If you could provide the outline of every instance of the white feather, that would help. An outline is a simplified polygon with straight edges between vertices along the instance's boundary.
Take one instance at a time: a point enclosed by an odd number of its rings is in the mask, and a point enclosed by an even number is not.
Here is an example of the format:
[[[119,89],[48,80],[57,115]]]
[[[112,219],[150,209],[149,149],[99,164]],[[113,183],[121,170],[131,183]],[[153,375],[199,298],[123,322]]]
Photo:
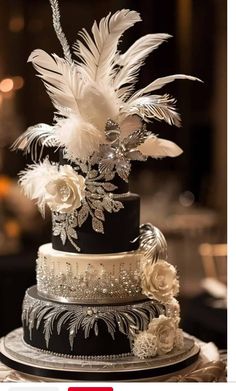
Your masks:
[[[41,148],[40,155],[41,157],[44,147],[50,147],[57,146],[57,144],[54,136],[53,127],[43,123],[41,123],[34,126],[29,127],[23,134],[19,136],[12,146],[13,150],[19,149],[24,151],[24,153],[31,153],[32,161],[37,159],[38,148]]]
[[[127,137],[132,133],[137,130],[142,128],[142,122],[141,118],[137,115],[132,115],[128,116],[121,122],[120,127],[121,135],[122,139],[126,138]]]
[[[145,58],[154,50],[160,46],[160,44],[167,40],[171,36],[167,34],[149,34],[144,36],[139,39],[124,53],[119,56],[116,62],[119,67],[121,67],[114,79],[114,88],[116,89],[120,88],[123,84],[134,84],[137,79],[137,75],[140,68],[144,63]]]
[[[102,18],[99,24],[95,21],[92,28],[93,40],[85,29],[79,34],[85,42],[86,46],[78,39],[75,44],[75,54],[82,60],[83,64],[80,65],[84,70],[89,78],[100,83],[108,82],[109,84],[114,72],[113,68],[115,56],[116,56],[118,43],[123,33],[137,22],[141,21],[140,15],[135,11],[131,11],[126,9],[122,9],[111,16],[110,12],[105,18]]]
[[[59,145],[66,148],[68,154],[72,160],[81,159],[79,160],[84,160],[88,159],[93,152],[98,150],[99,146],[103,141],[101,132],[98,132],[97,128],[89,122],[85,122],[81,117],[73,115],[72,114],[69,118],[63,119],[59,121],[55,128],[55,137]]]
[[[45,212],[45,187],[50,181],[54,179],[58,172],[58,164],[51,164],[47,158],[44,161],[37,164],[28,165],[28,169],[24,170],[19,173],[19,178],[20,176],[19,182],[23,189],[25,195],[32,200],[37,200],[37,204],[43,216]]]
[[[144,121],[148,121],[148,119],[155,119],[160,121],[163,120],[167,122],[168,124],[173,125],[180,127],[181,123],[180,116],[176,111],[175,104],[175,99],[166,94],[162,95],[155,95],[145,96],[139,97],[134,100],[126,102],[121,110],[121,114],[128,115],[138,114]]]
[[[83,86],[81,73],[78,72],[78,68],[75,64],[71,64],[54,54],[51,56],[42,50],[38,49],[33,51],[29,57],[28,62],[32,62],[33,65],[38,72],[40,77],[43,80],[49,95],[54,105],[58,110],[60,112],[61,107],[69,108],[74,113],[78,112],[78,107],[77,98],[81,95]],[[65,115],[65,110],[62,114]]]
[[[155,158],[170,157],[174,157],[179,156],[183,152],[181,148],[179,147],[174,143],[168,140],[159,138],[153,135],[151,135],[146,139],[144,143],[140,145],[137,149],[145,156],[147,156]]]
[[[200,81],[201,83],[201,80],[195,77],[189,75],[179,74],[174,74],[176,75],[172,75],[164,77],[159,78],[155,80],[151,83],[145,87],[139,90],[134,94],[131,97],[128,101],[131,102],[138,98],[139,97],[150,92],[160,89],[167,84],[174,81],[174,80],[181,79],[186,79],[196,81]]]
[[[104,90],[103,86],[98,85],[98,84],[94,82],[92,83],[87,83],[84,89],[83,94],[79,101],[80,114],[84,121],[89,122],[98,129],[98,133],[104,134],[105,125],[108,118],[117,119],[119,112],[119,103],[114,99],[114,95],[108,91]]]

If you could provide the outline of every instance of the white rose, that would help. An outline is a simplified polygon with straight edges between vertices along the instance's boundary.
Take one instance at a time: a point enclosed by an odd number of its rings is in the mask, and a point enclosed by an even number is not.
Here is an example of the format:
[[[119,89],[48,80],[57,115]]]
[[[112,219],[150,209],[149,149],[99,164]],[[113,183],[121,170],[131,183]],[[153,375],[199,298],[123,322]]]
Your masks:
[[[179,284],[178,280],[176,276],[176,270],[174,266],[163,260],[160,260],[155,263],[147,263],[143,268],[141,277],[141,281],[142,293],[153,299],[158,300],[162,303],[167,303],[172,300],[173,296],[177,294],[179,290]]]
[[[157,318],[154,318],[149,324],[147,332],[150,333],[155,336],[157,340],[156,339],[157,351],[158,355],[162,355],[167,353],[171,351],[175,345],[176,339],[176,325],[174,320],[163,315],[161,315]]]
[[[62,213],[68,213],[73,211],[81,206],[81,202],[84,197],[85,191],[85,180],[83,176],[77,174],[70,165],[60,166],[57,176],[47,183],[45,187],[46,193],[45,200],[51,210]]]

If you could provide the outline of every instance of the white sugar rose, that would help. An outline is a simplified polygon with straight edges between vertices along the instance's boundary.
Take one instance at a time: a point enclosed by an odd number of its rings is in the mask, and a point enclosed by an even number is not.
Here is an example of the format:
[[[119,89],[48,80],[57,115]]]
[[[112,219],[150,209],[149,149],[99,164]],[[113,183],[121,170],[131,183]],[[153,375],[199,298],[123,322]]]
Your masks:
[[[141,331],[136,337],[134,341],[132,351],[134,355],[135,356],[140,358],[143,359],[156,356],[158,351],[157,343],[157,339],[156,336],[146,331]]]
[[[171,351],[175,345],[176,339],[176,325],[173,319],[167,317],[161,314],[158,318],[154,318],[149,324],[147,332],[150,333],[155,336],[157,340],[156,342],[158,355],[162,355],[167,353]]]
[[[81,202],[84,197],[85,191],[85,180],[83,176],[77,174],[70,165],[60,166],[58,173],[51,181],[49,181],[45,187],[46,193],[45,200],[51,210],[62,213],[68,213],[73,211],[81,206]]]
[[[176,270],[174,266],[163,260],[160,260],[155,263],[147,263],[143,268],[141,277],[141,281],[142,293],[150,298],[158,300],[162,303],[167,303],[172,300],[173,296],[177,295],[179,288],[179,283],[176,274]]]

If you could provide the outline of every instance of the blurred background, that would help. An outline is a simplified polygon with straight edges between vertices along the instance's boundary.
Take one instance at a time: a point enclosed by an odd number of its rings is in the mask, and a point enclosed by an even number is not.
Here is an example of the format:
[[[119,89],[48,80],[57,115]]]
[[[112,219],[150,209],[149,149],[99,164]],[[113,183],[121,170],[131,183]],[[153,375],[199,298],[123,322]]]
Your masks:
[[[177,106],[182,118],[182,128],[178,129],[159,122],[150,125],[150,129],[161,137],[175,141],[185,152],[176,159],[150,160],[145,163],[134,163],[131,178],[131,190],[141,195],[141,222],[152,222],[164,232],[168,243],[170,261],[177,266],[181,285],[180,300],[182,308],[182,328],[205,341],[214,341],[219,348],[226,349],[226,239],[226,212],[227,208],[226,179],[227,164],[226,149],[226,53],[227,42],[226,31],[227,0],[86,0],[60,0],[63,29],[71,45],[76,41],[78,31],[84,27],[89,30],[94,19],[98,20],[108,13],[124,8],[134,9],[140,12],[143,20],[125,34],[120,47],[123,51],[142,35],[155,32],[172,34],[172,38],[149,56],[141,72],[137,88],[144,86],[156,78],[176,73],[182,73],[198,76],[205,84],[188,81],[175,81],[162,90],[177,98]],[[43,85],[31,64],[27,64],[27,59],[33,49],[40,48],[50,53],[63,55],[52,26],[51,11],[48,0],[0,0],[0,298],[1,302],[0,325],[0,336],[21,325],[21,305],[25,290],[35,282],[35,262],[38,246],[51,240],[50,218],[42,219],[32,202],[25,199],[17,185],[17,173],[30,163],[29,158],[10,150],[10,144],[29,126],[41,122],[51,124],[53,117],[53,107]]]

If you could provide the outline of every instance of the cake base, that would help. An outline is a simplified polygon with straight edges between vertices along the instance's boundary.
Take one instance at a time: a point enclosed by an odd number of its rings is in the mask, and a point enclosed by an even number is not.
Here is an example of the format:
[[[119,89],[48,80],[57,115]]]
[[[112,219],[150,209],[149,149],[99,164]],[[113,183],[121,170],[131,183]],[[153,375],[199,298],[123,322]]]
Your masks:
[[[63,380],[66,381],[74,380],[89,381],[149,381],[153,378],[157,382],[159,377],[184,369],[194,363],[198,358],[200,349],[194,340],[188,337],[184,337],[184,347],[182,350],[174,351],[164,356],[141,360],[133,356],[112,360],[100,361],[92,360],[69,359],[44,352],[26,345],[23,341],[22,327],[11,332],[1,340],[0,351],[0,358],[3,363],[9,367],[20,372],[39,377],[48,378],[55,381]]]

